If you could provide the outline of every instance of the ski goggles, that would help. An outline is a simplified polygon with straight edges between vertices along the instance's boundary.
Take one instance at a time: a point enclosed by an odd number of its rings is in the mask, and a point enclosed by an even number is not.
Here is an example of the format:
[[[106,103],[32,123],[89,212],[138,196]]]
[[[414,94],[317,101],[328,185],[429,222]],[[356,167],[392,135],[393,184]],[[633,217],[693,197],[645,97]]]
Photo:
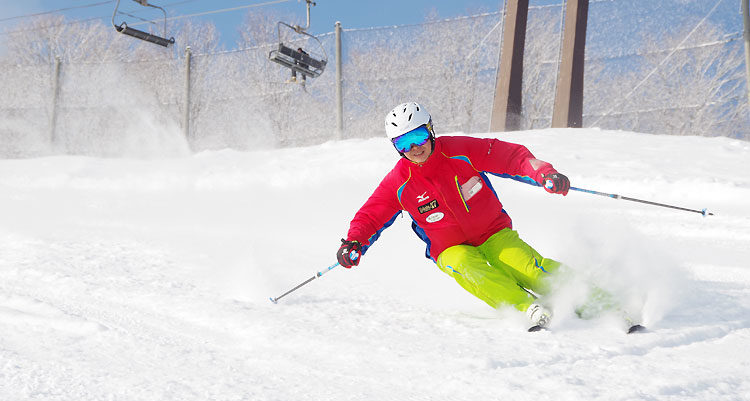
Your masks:
[[[392,139],[392,142],[394,146],[399,152],[404,153],[409,151],[413,145],[420,146],[424,145],[430,139],[430,132],[425,124],[419,127],[397,137]]]

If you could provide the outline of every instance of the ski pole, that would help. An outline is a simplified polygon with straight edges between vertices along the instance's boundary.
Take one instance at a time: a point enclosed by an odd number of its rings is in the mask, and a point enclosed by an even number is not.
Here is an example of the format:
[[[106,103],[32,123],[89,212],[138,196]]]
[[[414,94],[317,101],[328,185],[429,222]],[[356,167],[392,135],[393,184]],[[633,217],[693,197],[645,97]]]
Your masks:
[[[281,295],[275,298],[271,297],[269,298],[275,305],[278,301],[278,300],[292,292],[307,284],[313,280],[321,276],[334,268],[340,264],[338,262],[323,270],[318,272],[313,276],[295,287]]]
[[[706,215],[713,215],[713,213],[709,213],[705,208],[701,210],[687,208],[665,204],[649,201],[623,196],[616,194],[611,194],[602,192],[579,188],[574,187],[570,187],[570,190],[573,190],[607,197],[643,203],[651,205],[658,206],[680,210],[702,214],[705,218]]]

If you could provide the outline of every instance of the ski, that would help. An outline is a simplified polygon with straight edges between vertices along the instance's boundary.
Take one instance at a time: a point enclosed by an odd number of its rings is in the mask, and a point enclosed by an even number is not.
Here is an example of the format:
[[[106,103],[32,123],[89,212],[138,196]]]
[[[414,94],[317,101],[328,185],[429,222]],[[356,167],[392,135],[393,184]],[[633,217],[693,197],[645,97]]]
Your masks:
[[[627,334],[631,334],[643,332],[647,331],[646,327],[640,324],[636,323],[629,315],[625,314],[623,315],[626,324],[627,330]]]
[[[633,324],[629,326],[628,325],[627,334],[641,333],[647,331],[646,327],[639,324]],[[540,325],[535,325],[527,329],[528,333],[529,332],[548,331],[548,328]]]
[[[639,324],[634,324],[629,327],[627,331],[627,334],[631,334],[643,332],[647,331],[646,327]]]
[[[535,325],[527,329],[528,332],[533,332],[544,331],[549,330],[545,327],[540,325]]]

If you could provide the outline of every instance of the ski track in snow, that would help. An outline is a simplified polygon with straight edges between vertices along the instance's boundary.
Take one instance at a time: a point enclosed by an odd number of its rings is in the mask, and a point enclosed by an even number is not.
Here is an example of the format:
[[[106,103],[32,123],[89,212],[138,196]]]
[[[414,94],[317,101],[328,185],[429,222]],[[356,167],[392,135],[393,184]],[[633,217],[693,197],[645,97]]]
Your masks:
[[[526,144],[537,157],[551,162],[577,186],[716,212],[709,217],[578,193],[563,198],[513,181],[492,179],[521,236],[544,254],[567,262],[578,277],[596,280],[640,310],[649,332],[628,336],[614,316],[586,321],[572,317],[575,286],[560,290],[551,332],[525,333],[526,318],[511,309],[492,310],[466,293],[423,257],[423,247],[410,231],[408,216],[398,220],[369,251],[361,265],[349,271],[338,267],[273,305],[269,301],[329,265],[352,216],[397,158],[384,140],[351,140],[312,147],[247,153],[217,150],[182,158],[135,160],[64,156],[0,162],[0,400],[570,400],[750,400],[750,358],[745,350],[750,343],[750,176],[743,172],[750,157],[750,143],[721,138],[675,137],[597,130],[541,130],[498,135],[501,139]]]

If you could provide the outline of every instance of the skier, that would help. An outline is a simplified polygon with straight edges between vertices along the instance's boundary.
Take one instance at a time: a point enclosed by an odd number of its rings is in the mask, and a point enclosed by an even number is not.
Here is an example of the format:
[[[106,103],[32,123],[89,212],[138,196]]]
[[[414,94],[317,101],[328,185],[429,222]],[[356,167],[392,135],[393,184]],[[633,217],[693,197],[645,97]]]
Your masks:
[[[291,74],[291,78],[286,81],[288,83],[297,83],[297,72],[296,68],[292,68]],[[294,62],[295,65],[299,65],[301,68],[305,69],[309,68],[309,65],[302,62],[302,61],[295,59]],[[304,88],[306,81],[306,75],[302,72],[302,80],[301,84]],[[300,47],[296,50],[303,55],[310,55]]]
[[[556,171],[552,165],[535,158],[526,147],[494,139],[447,136],[435,137],[430,113],[419,104],[412,102],[398,105],[385,116],[385,131],[401,158],[355,215],[337,253],[338,263],[347,268],[358,265],[361,257],[404,209],[413,218],[412,229],[427,245],[426,256],[435,262],[441,270],[451,276],[465,289],[494,308],[510,304],[527,315],[533,325],[530,330],[546,328],[552,315],[529,291],[542,296],[550,291],[550,278],[560,266],[559,262],[545,258],[520,238],[485,173],[539,183],[550,193],[566,195],[570,187],[568,177]]]

